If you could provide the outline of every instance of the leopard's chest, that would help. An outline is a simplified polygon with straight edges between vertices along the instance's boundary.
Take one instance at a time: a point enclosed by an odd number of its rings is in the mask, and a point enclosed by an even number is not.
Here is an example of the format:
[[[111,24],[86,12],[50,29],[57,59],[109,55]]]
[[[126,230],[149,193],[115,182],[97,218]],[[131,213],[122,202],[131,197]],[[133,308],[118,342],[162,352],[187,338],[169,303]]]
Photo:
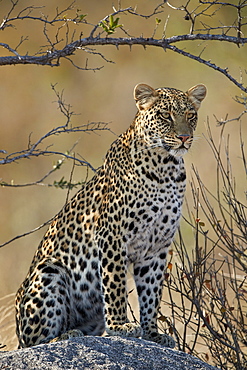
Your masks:
[[[172,174],[168,172],[157,182],[158,177],[145,182],[145,186],[139,191],[134,202],[132,202],[131,212],[129,216],[127,232],[124,236],[126,243],[129,261],[133,262],[137,259],[143,258],[149,254],[158,253],[161,249],[170,247],[171,242],[178,227],[181,214],[185,188],[185,171],[177,169]]]

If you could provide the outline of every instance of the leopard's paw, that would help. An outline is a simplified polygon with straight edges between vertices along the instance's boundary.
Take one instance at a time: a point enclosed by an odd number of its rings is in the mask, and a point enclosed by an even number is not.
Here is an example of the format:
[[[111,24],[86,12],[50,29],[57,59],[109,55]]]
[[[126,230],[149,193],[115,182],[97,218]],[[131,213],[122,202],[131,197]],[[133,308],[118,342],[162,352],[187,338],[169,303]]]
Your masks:
[[[152,341],[165,346],[165,347],[174,348],[176,344],[174,339],[170,336],[166,334],[162,334],[155,332],[147,332],[141,337],[146,340]]]
[[[106,333],[110,336],[115,336],[134,337],[141,337],[143,332],[140,325],[133,322],[129,322],[121,325],[114,325],[106,327]]]
[[[50,343],[52,343],[60,341],[69,339],[75,337],[81,337],[85,335],[80,330],[76,329],[71,329],[73,330],[70,330],[51,340],[50,339]]]

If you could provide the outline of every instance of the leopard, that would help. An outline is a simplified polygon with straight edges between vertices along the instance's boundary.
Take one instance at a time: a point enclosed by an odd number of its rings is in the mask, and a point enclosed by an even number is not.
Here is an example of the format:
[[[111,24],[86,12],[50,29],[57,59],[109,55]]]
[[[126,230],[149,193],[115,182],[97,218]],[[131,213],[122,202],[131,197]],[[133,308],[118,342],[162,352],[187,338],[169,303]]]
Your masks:
[[[186,171],[183,157],[191,147],[198,118],[198,110],[206,94],[205,84],[199,84],[184,92],[174,88],[153,88],[143,82],[134,87],[134,98],[137,108],[135,118],[126,131],[115,140],[106,154],[103,164],[95,173],[64,206],[50,224],[34,256],[28,273],[16,295],[16,331],[20,348],[28,347],[88,335],[134,337],[155,342],[166,347],[174,348],[176,343],[171,334],[159,331],[157,322],[162,298],[163,285],[166,273],[167,256],[175,234],[179,226],[186,186]],[[140,319],[131,321],[128,317],[128,298],[127,275],[131,265],[137,294]]]

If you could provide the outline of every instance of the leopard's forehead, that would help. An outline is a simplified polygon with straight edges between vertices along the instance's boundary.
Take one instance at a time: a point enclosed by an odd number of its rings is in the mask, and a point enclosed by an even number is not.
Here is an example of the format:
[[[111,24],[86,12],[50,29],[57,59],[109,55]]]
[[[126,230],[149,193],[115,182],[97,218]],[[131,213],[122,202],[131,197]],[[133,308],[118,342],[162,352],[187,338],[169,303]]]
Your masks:
[[[174,88],[170,88],[162,87],[164,88],[159,88],[155,90],[160,94],[159,104],[163,105],[165,109],[180,111],[184,111],[184,110],[193,108],[193,106],[189,99],[188,100],[188,95],[184,92],[180,90]]]
[[[173,88],[161,87],[163,88],[159,88],[155,90],[159,92],[159,95],[165,99],[174,100],[178,100],[183,99],[187,100],[188,98],[186,93],[180,90]]]

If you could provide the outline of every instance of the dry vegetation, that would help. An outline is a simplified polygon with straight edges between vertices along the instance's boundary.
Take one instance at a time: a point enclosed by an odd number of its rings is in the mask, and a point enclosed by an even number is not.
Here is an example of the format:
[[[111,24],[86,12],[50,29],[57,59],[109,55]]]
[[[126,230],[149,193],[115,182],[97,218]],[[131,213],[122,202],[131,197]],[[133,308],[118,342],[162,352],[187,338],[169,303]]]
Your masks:
[[[239,191],[237,181],[234,177],[233,172],[234,165],[231,161],[228,144],[223,144],[224,126],[221,131],[221,141],[217,146],[209,132],[209,142],[217,164],[217,187],[213,193],[201,180],[199,172],[194,169],[194,178],[190,185],[194,203],[188,207],[188,216],[185,220],[194,230],[193,246],[192,253],[188,253],[181,231],[171,256],[171,261],[168,265],[166,284],[169,294],[168,304],[171,312],[169,323],[169,328],[175,335],[180,349],[196,355],[222,369],[247,369],[247,241],[246,202],[242,202],[243,197],[238,198]],[[243,139],[240,134],[240,144],[242,155],[243,179],[245,179],[247,170]],[[179,330],[175,330],[180,322]]]
[[[84,86],[90,86],[92,76],[79,80],[82,73],[87,74],[94,72],[103,75],[102,63],[108,66],[107,79],[113,79],[113,60],[119,52],[123,60],[119,61],[123,75],[128,56],[117,49],[125,45],[133,48],[139,44],[148,50],[152,46],[157,59],[147,57],[150,72],[146,71],[145,59],[140,62],[145,65],[138,76],[152,74],[149,80],[156,79],[162,86],[170,76],[160,77],[158,62],[167,56],[167,51],[172,53],[170,64],[166,65],[173,75],[177,74],[176,63],[191,79],[196,72],[196,78],[215,89],[214,97],[215,107],[211,104],[209,108],[215,113],[219,101],[224,107],[224,119],[208,118],[207,128],[204,134],[205,152],[193,166],[193,171],[188,184],[187,198],[180,230],[170,255],[165,281],[164,300],[159,319],[161,330],[166,330],[175,336],[178,349],[193,354],[222,369],[247,369],[247,233],[246,210],[246,178],[247,170],[245,145],[247,102],[246,71],[241,63],[246,61],[247,1],[237,0],[231,2],[217,1],[172,1],[137,7],[133,1],[126,6],[118,0],[111,13],[109,0],[96,11],[91,7],[88,15],[84,9],[87,5],[82,1],[61,7],[65,2],[59,2],[59,9],[51,8],[45,0],[46,7],[38,7],[15,0],[11,0],[4,3],[0,28],[7,39],[0,44],[3,48],[0,57],[0,66],[25,65],[17,68],[28,69],[35,64],[62,69],[62,76],[56,75],[62,81],[68,68],[76,71],[74,79],[83,82]],[[90,103],[83,106],[83,119],[79,120],[57,87],[52,85],[52,93],[58,103],[61,125],[44,126],[41,136],[30,136],[25,150],[14,142],[14,149],[8,153],[2,142],[0,150],[0,163],[2,167],[17,166],[24,175],[20,176],[18,172],[4,171],[1,180],[2,190],[12,198],[20,197],[20,189],[42,186],[54,189],[65,189],[67,199],[71,190],[81,185],[95,166],[80,156],[76,150],[78,143],[66,141],[67,149],[56,143],[60,137],[103,133],[111,127],[100,121],[90,123],[93,110],[89,110]],[[13,336],[13,295],[6,295],[0,302],[0,342],[13,350],[15,340]],[[10,243],[17,240],[24,246],[23,237],[31,232],[5,226],[9,234],[3,229],[2,258],[6,258],[5,249],[9,247],[8,261],[16,259]],[[28,171],[23,171],[29,162],[52,157],[53,163],[35,170],[39,180],[30,180]],[[39,47],[31,32],[27,38],[23,25],[31,23],[39,32]],[[16,270],[17,277],[10,289],[19,286],[30,261],[26,261],[22,271]],[[108,90],[102,88],[104,94],[96,94],[100,88],[92,88],[91,99],[99,101],[110,94]],[[198,64],[190,74],[180,55]],[[112,111],[120,109],[118,102],[112,103],[107,99],[101,104]],[[228,107],[232,104],[230,95],[234,95],[235,115],[228,118]],[[101,79],[100,86],[108,86],[119,99],[122,93]],[[0,223],[15,223],[6,211]],[[132,51],[131,64],[138,64],[139,56]],[[223,49],[232,52],[225,64]],[[203,82],[201,67],[207,67],[206,78]],[[116,47],[115,52],[107,53],[108,44]],[[75,177],[82,168],[86,169],[85,176]],[[97,147],[97,137],[93,135],[90,139]],[[220,76],[215,86],[212,82],[216,74]],[[220,84],[227,87],[227,92],[217,88]],[[74,86],[73,102],[79,93]],[[122,109],[128,108],[126,102],[121,101]],[[13,80],[21,78],[19,69]],[[27,259],[31,259],[34,249],[29,251]],[[8,204],[4,198],[2,203],[7,211]],[[133,83],[130,75],[127,83],[132,87]],[[2,137],[7,133],[7,128],[2,128]],[[39,193],[33,193],[33,198],[43,196]],[[178,77],[175,84],[180,88],[180,82]],[[218,54],[215,46],[221,45]],[[66,163],[71,163],[71,168],[66,167]],[[38,202],[36,212],[41,208]],[[18,40],[14,30],[18,30]],[[98,113],[103,115],[103,107]],[[228,85],[222,83],[223,77]],[[38,242],[39,236],[32,241]],[[63,61],[67,63],[64,70]]]

